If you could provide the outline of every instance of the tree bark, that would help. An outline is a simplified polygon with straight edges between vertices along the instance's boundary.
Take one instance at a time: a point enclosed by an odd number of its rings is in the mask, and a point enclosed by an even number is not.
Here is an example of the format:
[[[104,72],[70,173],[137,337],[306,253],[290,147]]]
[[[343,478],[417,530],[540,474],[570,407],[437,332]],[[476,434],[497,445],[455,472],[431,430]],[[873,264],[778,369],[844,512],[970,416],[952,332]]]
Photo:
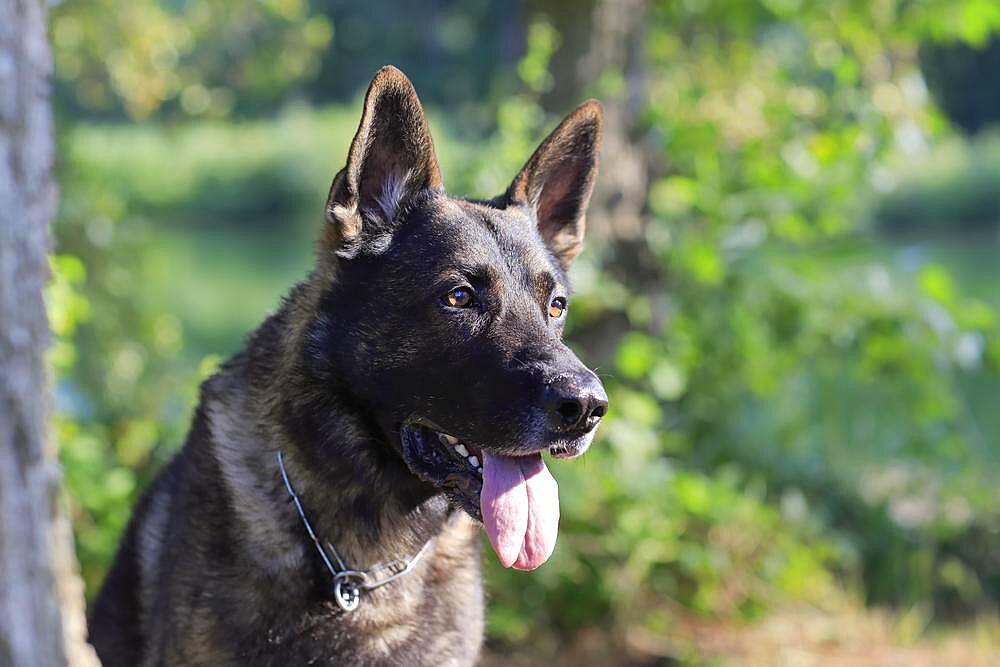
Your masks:
[[[650,167],[645,148],[636,136],[636,121],[648,98],[644,51],[645,25],[648,14],[648,0],[527,0],[525,4],[527,16],[543,15],[551,19],[561,38],[561,46],[553,56],[550,68],[555,80],[553,89],[543,97],[546,110],[560,112],[577,103],[585,94],[595,94],[603,104],[605,115],[599,174],[588,210],[587,239],[594,246],[643,244],[644,217]],[[600,85],[608,73],[623,80],[623,86]],[[629,250],[622,262],[630,267],[635,253]]]
[[[77,575],[68,521],[59,502],[59,469],[47,428],[49,393],[44,359],[48,341],[48,326],[41,292],[48,278],[49,225],[55,204],[55,187],[52,176],[53,144],[49,96],[51,65],[46,36],[45,9],[42,0],[0,0],[0,666],[22,667],[99,664],[84,638],[82,586]]]
[[[597,243],[640,241],[644,233],[644,217],[649,170],[642,145],[635,141],[635,122],[647,95],[644,65],[644,30],[647,11],[646,0],[597,0],[592,14],[589,39],[590,47],[579,66],[578,72],[581,88],[591,87],[609,71],[621,74],[624,84],[615,94],[602,90],[601,98],[605,111],[604,135],[601,158],[600,176],[596,185],[588,218],[588,234]]]
[[[656,169],[655,150],[643,137],[637,120],[648,101],[648,81],[646,69],[645,36],[649,10],[648,0],[594,0],[585,40],[575,40],[589,45],[577,63],[575,73],[578,98],[582,92],[596,95],[604,105],[605,116],[599,173],[587,214],[587,246],[599,259],[602,270],[632,290],[647,297],[651,306],[650,332],[660,332],[668,318],[669,306],[665,270],[648,243],[647,191]],[[614,359],[622,334],[633,326],[622,312],[611,312],[576,334],[574,341],[594,363],[605,364]],[[617,85],[608,85],[609,80],[617,81]]]

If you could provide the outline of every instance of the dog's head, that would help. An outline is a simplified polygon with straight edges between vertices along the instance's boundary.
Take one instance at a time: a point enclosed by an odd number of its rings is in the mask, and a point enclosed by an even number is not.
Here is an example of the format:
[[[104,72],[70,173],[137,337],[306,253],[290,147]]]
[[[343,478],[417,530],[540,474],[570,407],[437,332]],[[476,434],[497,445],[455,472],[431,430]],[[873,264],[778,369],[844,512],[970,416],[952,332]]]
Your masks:
[[[484,523],[502,564],[527,569],[537,567],[550,556],[559,519],[556,485],[542,461],[542,451],[558,458],[576,458],[588,448],[609,403],[600,381],[561,340],[570,305],[567,269],[582,247],[585,211],[595,179],[602,121],[601,105],[591,100],[573,111],[536,150],[505,193],[488,202],[459,199],[445,194],[430,133],[419,100],[409,80],[393,67],[379,70],[366,95],[361,123],[350,149],[346,167],[334,178],[326,209],[327,224],[320,245],[320,262],[330,277],[319,315],[309,334],[314,353],[332,367],[355,400],[378,421],[409,470]]]

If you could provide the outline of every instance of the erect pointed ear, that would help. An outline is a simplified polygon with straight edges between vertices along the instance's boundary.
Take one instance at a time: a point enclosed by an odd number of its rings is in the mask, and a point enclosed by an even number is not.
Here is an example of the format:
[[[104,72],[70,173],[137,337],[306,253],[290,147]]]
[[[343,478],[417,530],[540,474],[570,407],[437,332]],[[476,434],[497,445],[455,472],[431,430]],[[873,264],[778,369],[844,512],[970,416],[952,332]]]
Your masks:
[[[326,237],[334,251],[348,258],[357,252],[366,224],[376,227],[373,232],[386,231],[405,200],[421,190],[440,188],[442,181],[429,128],[421,105],[413,86],[407,77],[395,67],[385,66],[376,73],[366,94],[361,122],[351,145],[346,166],[335,177],[330,190],[326,207],[326,218],[329,224]]]
[[[589,100],[568,115],[540,146],[515,178],[506,195],[509,204],[527,205],[534,210],[540,235],[563,266],[567,267],[581,250],[585,228],[585,213],[596,178],[600,143],[602,134],[603,111],[599,101]]]

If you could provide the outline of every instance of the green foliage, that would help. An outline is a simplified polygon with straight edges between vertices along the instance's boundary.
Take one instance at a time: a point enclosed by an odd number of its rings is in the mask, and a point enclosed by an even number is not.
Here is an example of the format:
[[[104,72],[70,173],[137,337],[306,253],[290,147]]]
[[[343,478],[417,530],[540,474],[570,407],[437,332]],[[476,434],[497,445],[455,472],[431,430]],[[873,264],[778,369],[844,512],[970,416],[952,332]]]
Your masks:
[[[52,4],[50,33],[56,65],[56,92],[60,110],[88,118],[214,118],[258,116],[272,112],[292,99],[324,103],[349,101],[377,68],[390,62],[409,72],[424,100],[459,109],[451,123],[477,130],[492,123],[493,104],[482,102],[510,92],[522,16],[502,3],[443,0],[430,4],[370,0],[364,3],[346,3],[333,0],[284,0],[188,1],[136,0],[123,6],[109,1],[68,0]],[[537,75],[551,77],[546,70]]]
[[[990,436],[999,427],[986,403],[969,399],[973,387],[1000,389],[996,346],[998,322],[990,304],[961,297],[944,272],[930,265],[915,277],[893,262],[856,252],[865,243],[864,184],[885,175],[879,161],[912,148],[908,137],[932,138],[941,126],[921,96],[912,46],[931,24],[942,30],[953,7],[940,4],[883,3],[864,8],[850,3],[797,3],[794,14],[783,4],[714,2],[695,10],[680,4],[659,5],[650,38],[651,103],[646,115],[650,134],[670,167],[650,190],[649,248],[669,269],[670,297],[648,292],[650,319],[623,312],[635,326],[648,328],[649,339],[626,336],[618,367],[640,391],[661,395],[674,432],[673,451],[688,464],[707,471],[732,462],[768,481],[771,499],[801,491],[819,517],[858,549],[868,596],[875,601],[911,602],[951,587],[933,571],[956,534],[977,523],[995,529],[998,519],[992,497],[998,471],[990,454]],[[996,598],[997,591],[980,587],[979,604]],[[976,577],[984,584],[992,575],[985,566]],[[884,477],[907,480],[885,487]],[[670,360],[666,371],[655,368],[661,359]]]
[[[184,115],[226,116],[239,98],[245,108],[251,99],[258,105],[268,105],[318,72],[319,54],[332,39],[332,25],[325,17],[314,14],[306,0],[212,0],[197,2],[160,2],[156,0],[132,0],[125,2],[71,0],[56,4],[52,13],[51,33],[59,90],[68,104],[94,112],[124,111],[131,117],[144,118],[164,107]]]
[[[519,55],[523,17],[523,11],[507,3],[478,0],[438,0],[433,3],[402,3],[389,0],[369,0],[361,4],[334,0],[314,0],[313,8],[336,26],[335,37],[322,55],[318,76],[303,87],[310,100],[321,103],[343,103],[369,82],[372,72],[386,64],[394,64],[409,75],[425,104],[450,108],[449,124],[454,127],[480,128],[492,124],[493,108],[490,98],[510,91],[513,67]]]
[[[200,220],[243,225],[281,217],[293,218],[323,206],[315,195],[324,188],[337,155],[346,154],[351,125],[357,120],[344,109],[315,114],[299,108],[286,111],[277,122],[228,124],[206,123],[170,128],[152,124],[123,127],[78,124],[65,146],[68,174],[73,184],[94,190],[120,207],[127,205],[129,213],[169,220],[173,224]],[[316,146],[329,147],[329,152],[312,150]]]
[[[928,264],[916,276],[904,265],[866,251],[864,184],[885,174],[878,162],[907,149],[906,132],[931,138],[941,127],[920,93],[912,47],[935,6],[916,16],[909,5],[886,3],[866,10],[846,3],[803,3],[790,15],[774,3],[658,4],[649,28],[647,133],[665,167],[649,191],[646,246],[665,269],[653,288],[639,292],[627,285],[635,262],[600,249],[583,258],[574,310],[573,337],[586,348],[590,334],[606,338],[608,320],[630,323],[616,347],[612,401],[628,426],[607,424],[608,442],[621,436],[639,462],[648,451],[693,475],[705,475],[703,486],[724,497],[716,483],[725,470],[738,470],[744,496],[791,510],[797,507],[824,526],[837,548],[824,549],[790,524],[787,538],[804,542],[806,579],[823,581],[823,566],[858,574],[870,601],[910,604],[930,600],[944,608],[988,606],[997,598],[993,565],[980,556],[984,535],[995,535],[999,520],[993,499],[997,470],[989,436],[1000,429],[989,403],[972,397],[1000,389],[997,316],[991,304],[963,296],[944,270]],[[605,608],[599,591],[591,595],[604,620],[646,612],[657,617],[657,605],[625,588],[624,603]],[[727,614],[725,605],[705,604],[675,591],[668,598],[706,613]],[[763,511],[740,525],[748,539],[768,535]],[[546,597],[543,606],[554,619],[566,613],[567,599]],[[621,568],[621,558],[607,553],[592,569],[599,572]],[[619,469],[599,465],[594,477],[616,479]],[[670,541],[652,528],[645,535],[652,544]],[[690,548],[711,553],[710,541],[697,539]],[[704,572],[695,581],[705,591],[713,586]],[[510,599],[530,599],[531,592],[517,589]],[[502,587],[517,587],[521,580],[505,576]],[[667,513],[647,491],[642,500]],[[754,559],[743,559],[743,571],[755,572]],[[590,590],[576,585],[575,605]],[[940,563],[948,563],[956,576],[943,576]],[[675,577],[682,568],[676,561],[669,568]],[[649,572],[640,589],[656,580]]]

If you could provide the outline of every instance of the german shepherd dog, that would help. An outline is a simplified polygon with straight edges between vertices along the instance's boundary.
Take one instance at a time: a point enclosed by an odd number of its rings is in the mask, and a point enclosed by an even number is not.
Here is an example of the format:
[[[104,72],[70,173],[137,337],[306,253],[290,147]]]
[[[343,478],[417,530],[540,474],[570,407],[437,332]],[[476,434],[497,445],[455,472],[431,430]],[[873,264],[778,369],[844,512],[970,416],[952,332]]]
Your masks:
[[[486,202],[446,195],[427,123],[412,84],[399,70],[386,66],[373,77],[345,166],[332,181],[315,267],[235,355],[205,382],[186,443],[139,501],[110,571],[90,613],[90,638],[105,666],[256,665],[469,665],[477,661],[483,636],[484,603],[480,567],[480,525],[503,565],[529,571],[545,562],[554,549],[559,516],[557,488],[541,454],[568,460],[585,452],[608,405],[600,380],[560,341],[568,303],[567,269],[582,247],[585,211],[595,179],[602,123],[602,107],[590,100],[571,113],[538,148],[504,194]]]

